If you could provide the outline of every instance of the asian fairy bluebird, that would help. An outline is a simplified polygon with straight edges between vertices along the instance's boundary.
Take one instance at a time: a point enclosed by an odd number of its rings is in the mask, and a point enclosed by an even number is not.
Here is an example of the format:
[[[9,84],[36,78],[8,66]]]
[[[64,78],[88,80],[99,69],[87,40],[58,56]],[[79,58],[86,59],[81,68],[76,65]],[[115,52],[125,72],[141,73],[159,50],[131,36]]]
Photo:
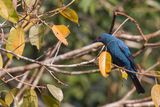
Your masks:
[[[111,55],[113,63],[130,71],[137,72],[136,66],[134,62],[134,60],[128,47],[123,41],[117,38],[113,35],[105,33],[101,34],[95,41],[96,42],[101,42],[105,45],[107,50]],[[135,73],[127,72],[129,76],[133,82],[135,86],[138,93],[144,93],[145,91],[137,77]]]

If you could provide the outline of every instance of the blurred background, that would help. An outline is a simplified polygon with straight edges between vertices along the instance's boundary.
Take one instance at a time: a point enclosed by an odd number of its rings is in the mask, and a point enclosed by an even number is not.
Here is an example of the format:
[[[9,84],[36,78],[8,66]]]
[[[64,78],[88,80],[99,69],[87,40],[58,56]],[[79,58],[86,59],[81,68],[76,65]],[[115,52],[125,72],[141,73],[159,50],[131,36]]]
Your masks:
[[[147,34],[160,30],[160,1],[156,0],[77,0],[74,4],[70,6],[73,9],[78,13],[79,17],[79,26],[71,22],[60,15],[58,15],[48,20],[52,21],[57,24],[61,23],[69,26],[71,30],[71,34],[68,38],[69,46],[67,47],[61,47],[64,48],[60,50],[62,53],[71,50],[75,49],[80,48],[91,43],[94,39],[102,33],[108,32],[111,25],[112,20],[113,10],[117,9],[124,12],[135,19],[139,24],[145,34]],[[68,87],[62,87],[64,94],[64,101],[63,107],[67,107],[68,104],[72,107],[96,107],[111,102],[115,101],[123,97],[133,86],[131,85],[131,81],[122,79],[120,73],[112,71],[111,75],[106,79],[102,77],[99,73],[95,74],[83,75],[74,76],[58,75],[63,81],[69,85]],[[149,48],[137,57],[135,59],[136,63],[141,65],[145,69],[154,64],[157,60],[159,56],[160,48],[151,49]],[[121,32],[134,35],[140,35],[134,24],[129,21],[119,30],[120,34]],[[79,62],[83,60],[87,60],[95,57],[98,54],[96,53],[91,53],[80,58],[78,58],[68,61],[62,63],[70,63]],[[145,85],[146,93],[143,95],[139,95],[135,92],[132,97],[135,98],[142,98],[150,95],[150,90],[152,85],[143,82],[144,87]],[[45,9],[48,10],[56,8],[57,1],[50,0],[44,3]],[[126,18],[122,16],[117,16],[115,26],[115,28],[123,22]],[[54,44],[54,40],[49,39],[51,35],[48,34],[46,37],[48,46]],[[52,79],[48,79],[46,74],[42,79],[42,81],[53,83]],[[133,53],[140,49],[138,47],[130,45],[133,46],[130,48]],[[150,39],[149,43],[150,42],[155,42],[160,40],[160,38]],[[85,68],[87,69],[92,69],[98,67],[93,65]],[[151,51],[147,58],[143,55],[149,51]],[[79,70],[82,68],[75,68],[74,70]],[[70,2],[66,0],[65,3]],[[160,66],[157,70],[160,70]]]
[[[135,19],[139,24],[145,34],[153,33],[154,32],[160,30],[160,0],[77,0],[69,7],[76,11],[79,17],[79,25],[75,24],[63,17],[59,14],[53,17],[45,19],[47,23],[62,24],[68,25],[71,32],[70,36],[67,39],[69,43],[67,47],[63,45],[62,46],[59,53],[60,54],[91,44],[93,40],[101,34],[101,33],[108,32],[111,25],[112,20],[113,10],[117,9],[124,12]],[[91,74],[85,75],[67,76],[69,75],[55,74],[58,78],[68,85],[67,87],[59,84],[53,79],[49,73],[45,72],[40,81],[39,84],[48,84],[46,83],[54,84],[59,87],[61,87],[64,93],[64,99],[61,106],[64,107],[95,107],[103,105],[110,103],[119,99],[123,97],[133,86],[130,80],[126,80],[122,79],[120,72],[115,71],[113,70],[108,78],[104,78],[98,73]],[[44,42],[42,47],[39,51],[33,46],[29,43],[27,43],[24,54],[24,56],[35,59],[42,55],[49,48],[54,46],[57,41],[57,37],[53,37],[52,31],[46,31],[44,38]],[[144,70],[152,65],[158,60],[160,52],[160,48],[148,48],[141,54],[135,58],[136,63],[140,65]],[[119,30],[118,34],[125,33],[133,35],[140,35],[139,31],[137,30],[135,25],[129,21]],[[71,60],[67,60],[59,63],[60,64],[70,64],[88,60],[94,58],[99,52],[93,52],[78,58],[75,58]],[[45,12],[57,8],[58,0],[42,0],[40,10]],[[135,92],[131,97],[136,99],[145,97],[150,96],[150,89],[153,86],[144,82],[142,83],[146,89],[146,93],[142,95],[139,95]],[[98,68],[98,65],[89,65],[91,66],[78,67],[73,69],[69,68],[64,68],[67,70],[77,71]],[[126,41],[129,45],[132,52],[133,53],[139,50],[141,44],[137,43],[136,42],[136,46],[131,44],[131,41]],[[126,18],[122,16],[117,16],[115,25],[114,29],[123,22]],[[14,59],[15,63],[11,66],[18,66],[23,65],[28,63],[18,60]],[[150,42],[158,42],[160,39],[158,37],[149,41]],[[64,0],[64,5],[70,2],[69,0]],[[160,71],[160,67],[158,67],[154,70]],[[154,85],[154,80],[150,80]]]

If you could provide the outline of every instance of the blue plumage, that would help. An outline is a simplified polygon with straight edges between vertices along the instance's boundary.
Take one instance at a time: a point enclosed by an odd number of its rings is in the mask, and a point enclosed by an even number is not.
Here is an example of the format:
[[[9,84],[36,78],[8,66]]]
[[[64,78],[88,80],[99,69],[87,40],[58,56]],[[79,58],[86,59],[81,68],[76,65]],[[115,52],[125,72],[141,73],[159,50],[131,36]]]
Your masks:
[[[106,47],[107,51],[111,54],[113,63],[119,66],[123,67],[128,70],[137,72],[136,66],[134,62],[134,60],[128,47],[123,41],[110,34],[104,33],[102,34],[100,34],[102,35],[95,40],[98,42],[102,42]],[[138,93],[143,93],[145,92],[138,79],[137,80],[137,76],[133,73],[131,73],[127,72],[130,77],[132,80],[136,88]]]

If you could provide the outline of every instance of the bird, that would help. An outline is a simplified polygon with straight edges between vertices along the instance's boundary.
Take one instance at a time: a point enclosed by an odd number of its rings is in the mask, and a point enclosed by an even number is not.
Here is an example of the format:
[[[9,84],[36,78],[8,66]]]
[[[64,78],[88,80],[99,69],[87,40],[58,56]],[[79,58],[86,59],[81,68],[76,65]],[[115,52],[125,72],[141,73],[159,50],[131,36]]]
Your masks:
[[[112,34],[104,33],[102,34],[98,37],[96,39],[94,42],[100,42],[104,44],[106,48],[105,48],[110,54],[112,58],[112,63],[121,67],[123,67],[128,70],[133,72],[127,72],[127,73],[133,82],[134,85],[138,93],[145,93],[145,91],[137,77],[136,73],[131,73],[134,72],[138,72],[137,69],[137,67],[134,61],[134,59],[128,47],[124,42],[113,35]]]

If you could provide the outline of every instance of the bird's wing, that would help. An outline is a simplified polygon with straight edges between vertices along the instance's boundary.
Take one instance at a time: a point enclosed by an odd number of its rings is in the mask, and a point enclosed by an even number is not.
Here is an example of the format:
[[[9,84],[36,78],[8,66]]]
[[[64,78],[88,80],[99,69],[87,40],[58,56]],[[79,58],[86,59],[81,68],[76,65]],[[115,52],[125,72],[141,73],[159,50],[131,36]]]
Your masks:
[[[117,38],[117,43],[120,48],[120,49],[128,59],[130,61],[131,65],[136,72],[137,67],[135,63],[134,64],[134,59],[127,45],[122,41],[118,39]]]

